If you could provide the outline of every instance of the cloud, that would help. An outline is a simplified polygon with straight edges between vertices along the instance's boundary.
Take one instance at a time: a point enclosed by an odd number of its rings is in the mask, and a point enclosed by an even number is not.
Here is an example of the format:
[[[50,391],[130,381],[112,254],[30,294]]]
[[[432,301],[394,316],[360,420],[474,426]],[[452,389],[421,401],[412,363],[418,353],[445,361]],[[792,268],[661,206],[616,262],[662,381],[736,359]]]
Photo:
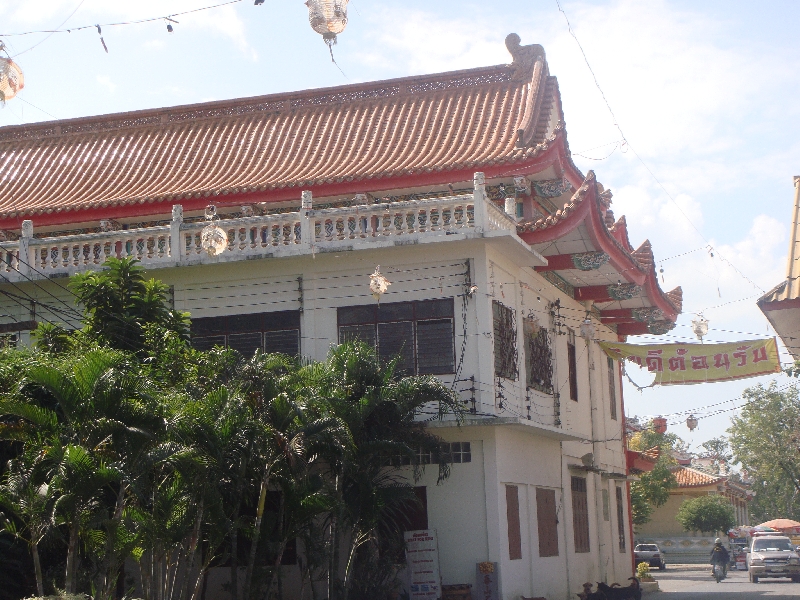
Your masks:
[[[107,76],[96,75],[96,79],[97,83],[107,91],[110,93],[114,93],[117,89],[117,85]]]

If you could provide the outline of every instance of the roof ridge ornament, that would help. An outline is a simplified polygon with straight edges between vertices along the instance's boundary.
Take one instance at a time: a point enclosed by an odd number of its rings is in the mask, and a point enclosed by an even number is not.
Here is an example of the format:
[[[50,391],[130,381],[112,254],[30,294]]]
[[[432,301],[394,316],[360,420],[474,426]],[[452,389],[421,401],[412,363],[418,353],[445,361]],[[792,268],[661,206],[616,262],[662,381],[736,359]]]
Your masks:
[[[522,81],[529,80],[537,59],[545,60],[545,52],[543,47],[539,44],[521,45],[521,39],[519,35],[515,33],[509,33],[505,39],[506,46],[513,59],[511,66],[511,77],[512,81]]]

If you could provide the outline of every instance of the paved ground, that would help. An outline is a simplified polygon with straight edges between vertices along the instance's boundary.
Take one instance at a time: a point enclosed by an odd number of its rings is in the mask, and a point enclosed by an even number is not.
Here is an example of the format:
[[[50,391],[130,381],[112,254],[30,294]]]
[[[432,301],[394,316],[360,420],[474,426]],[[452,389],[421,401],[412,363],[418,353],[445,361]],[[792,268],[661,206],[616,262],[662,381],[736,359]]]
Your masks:
[[[728,578],[717,584],[710,574],[710,567],[691,565],[668,565],[665,572],[654,570],[650,572],[658,582],[661,591],[645,595],[646,600],[745,600],[765,598],[772,600],[797,600],[800,596],[800,583],[796,584],[787,579],[763,579],[757,584],[751,584],[745,571],[729,571]]]

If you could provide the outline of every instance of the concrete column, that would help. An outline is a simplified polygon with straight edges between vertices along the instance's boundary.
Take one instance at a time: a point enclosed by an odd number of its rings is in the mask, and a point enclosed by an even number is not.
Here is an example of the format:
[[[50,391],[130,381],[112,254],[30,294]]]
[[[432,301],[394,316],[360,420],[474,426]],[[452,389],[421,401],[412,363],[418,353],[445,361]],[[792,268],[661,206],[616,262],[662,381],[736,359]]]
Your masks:
[[[309,189],[301,192],[301,209],[300,213],[301,225],[301,245],[305,248],[310,248],[312,244],[313,234],[313,224],[310,217],[313,202],[312,193]]]
[[[182,205],[178,204],[172,206],[172,220],[170,226],[170,253],[172,258],[177,262],[181,262],[185,253],[185,249],[182,241],[180,232],[183,221],[183,209]]]
[[[473,194],[474,210],[474,224],[477,231],[482,233],[488,230],[488,216],[486,204],[485,180],[485,176],[483,172],[476,172],[474,175],[474,190]]]
[[[31,273],[31,266],[35,264],[31,259],[30,243],[33,238],[33,224],[31,220],[23,220],[21,228],[21,235],[18,248],[19,258],[17,268],[20,274],[28,277]]]

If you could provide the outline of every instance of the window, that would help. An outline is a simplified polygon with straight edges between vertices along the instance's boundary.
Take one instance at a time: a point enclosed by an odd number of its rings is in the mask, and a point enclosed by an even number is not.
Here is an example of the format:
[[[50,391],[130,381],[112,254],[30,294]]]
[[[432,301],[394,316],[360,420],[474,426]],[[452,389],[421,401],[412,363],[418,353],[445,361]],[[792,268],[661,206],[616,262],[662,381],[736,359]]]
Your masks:
[[[451,443],[445,443],[445,446],[448,446],[449,456],[449,462],[454,463],[471,463],[471,442],[453,442]]]
[[[559,552],[558,545],[558,537],[557,528],[558,524],[556,504],[555,490],[540,488],[536,488],[537,518],[539,546],[539,557],[546,557],[558,556]]]
[[[588,553],[590,549],[587,483],[585,478],[572,476],[571,481],[573,528],[574,544],[576,553]]]
[[[617,411],[616,388],[616,373],[615,362],[611,357],[607,357],[608,382],[610,403],[610,415],[612,420],[617,420]]]
[[[577,360],[576,355],[576,340],[574,330],[568,328],[568,343],[567,341],[569,386],[570,399],[578,402]]]
[[[518,375],[517,362],[517,334],[515,314],[513,310],[496,301],[493,301],[493,323],[495,376],[516,380]]]
[[[300,311],[279,311],[273,312],[192,319],[191,327],[193,348],[205,351],[218,345],[236,350],[249,357],[257,350],[268,352],[280,352],[294,356],[300,353]]]
[[[507,514],[508,536],[509,556],[510,560],[517,560],[522,558],[521,538],[518,487],[514,485],[506,485],[506,502]]]
[[[381,359],[386,361],[399,357],[397,372],[411,374],[449,374],[455,371],[453,299],[448,299],[343,307],[337,310],[339,343],[356,340],[375,346]]]
[[[619,548],[620,552],[625,552],[626,548],[626,542],[624,516],[623,492],[621,487],[617,486],[616,491],[617,517],[619,544]]]
[[[607,488],[602,488],[602,497],[603,517],[604,521],[610,521],[610,496]]]
[[[536,320],[525,318],[523,322],[523,331],[525,343],[526,383],[527,387],[549,394],[553,393],[552,376],[553,370],[549,336],[546,328],[539,327]]]
[[[446,461],[452,464],[457,463],[471,463],[471,442],[443,442],[441,445],[441,451],[444,456]],[[396,454],[386,457],[385,466],[407,466],[412,464],[411,458],[407,455]],[[421,447],[417,447],[416,452],[416,464],[425,465],[431,464],[435,462],[432,452],[425,450]]]

